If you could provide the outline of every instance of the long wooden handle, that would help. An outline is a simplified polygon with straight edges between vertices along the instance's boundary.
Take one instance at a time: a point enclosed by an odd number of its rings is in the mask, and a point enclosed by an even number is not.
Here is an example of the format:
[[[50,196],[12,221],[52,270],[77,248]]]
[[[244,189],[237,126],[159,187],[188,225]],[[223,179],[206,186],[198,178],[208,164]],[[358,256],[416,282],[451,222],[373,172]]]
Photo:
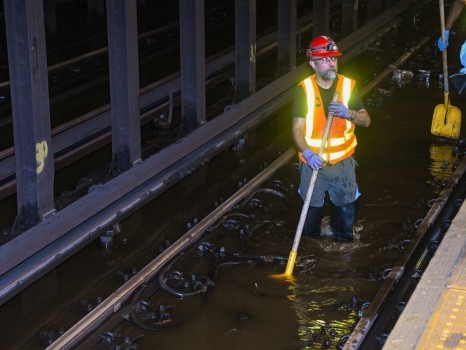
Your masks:
[[[447,95],[449,91],[448,74],[447,53],[446,49],[442,51],[443,66],[443,70],[444,90]],[[439,0],[439,9],[440,15],[441,33],[442,41],[445,45],[446,42],[445,25],[444,5],[444,1],[443,0]]]

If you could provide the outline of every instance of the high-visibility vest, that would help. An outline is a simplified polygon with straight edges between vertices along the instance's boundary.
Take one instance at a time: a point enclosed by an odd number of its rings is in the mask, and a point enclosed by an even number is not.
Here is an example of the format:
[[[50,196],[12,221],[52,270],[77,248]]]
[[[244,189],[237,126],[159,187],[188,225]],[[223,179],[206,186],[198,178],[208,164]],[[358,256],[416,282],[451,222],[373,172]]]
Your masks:
[[[321,145],[324,130],[327,118],[326,118],[323,105],[318,86],[316,82],[315,74],[299,83],[304,89],[307,100],[308,111],[306,116],[305,127],[304,131],[306,142],[310,149],[317,154]],[[327,162],[333,164],[346,158],[353,154],[357,143],[356,135],[354,134],[355,124],[349,120],[337,117],[334,117],[329,133],[322,158]],[[348,107],[348,101],[355,84],[354,80],[347,78],[342,75],[338,75],[338,80],[336,90],[339,94],[338,100]],[[306,162],[300,151],[299,155],[300,159]]]

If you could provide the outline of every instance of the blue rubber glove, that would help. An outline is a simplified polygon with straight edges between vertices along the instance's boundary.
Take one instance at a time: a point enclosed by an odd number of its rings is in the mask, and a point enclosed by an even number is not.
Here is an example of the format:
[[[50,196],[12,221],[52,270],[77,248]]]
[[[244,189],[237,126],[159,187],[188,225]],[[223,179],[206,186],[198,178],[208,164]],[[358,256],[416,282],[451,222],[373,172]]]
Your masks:
[[[307,149],[302,152],[303,156],[306,160],[307,163],[309,167],[315,171],[316,171],[320,170],[323,166],[325,162],[322,158],[311,150]]]
[[[335,116],[342,117],[340,118],[347,119],[350,115],[350,110],[344,105],[340,102],[332,101],[334,102],[330,102],[328,109],[330,113],[331,113]]]
[[[445,30],[445,45],[443,42],[441,36],[438,40],[438,47],[440,51],[444,51],[447,47],[449,44],[449,35],[450,31],[449,30]]]

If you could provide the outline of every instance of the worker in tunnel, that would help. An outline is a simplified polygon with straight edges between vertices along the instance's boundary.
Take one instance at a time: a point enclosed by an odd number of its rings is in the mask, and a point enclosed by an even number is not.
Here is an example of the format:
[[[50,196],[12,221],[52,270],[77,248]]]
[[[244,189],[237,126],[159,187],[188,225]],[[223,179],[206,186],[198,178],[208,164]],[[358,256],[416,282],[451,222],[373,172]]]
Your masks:
[[[318,171],[309,208],[303,229],[303,236],[320,237],[326,192],[328,193],[331,204],[331,212],[330,225],[335,239],[339,241],[353,241],[353,230],[357,200],[360,195],[356,179],[354,152],[357,144],[355,126],[368,127],[371,121],[370,117],[355,86],[355,81],[338,73],[338,59],[342,54],[334,41],[329,36],[318,36],[311,41],[306,51],[309,63],[314,73],[299,83],[294,97],[292,135],[300,160],[300,184],[298,192],[304,201],[313,171]],[[333,120],[322,157],[318,155],[321,144],[328,113],[332,113]]]

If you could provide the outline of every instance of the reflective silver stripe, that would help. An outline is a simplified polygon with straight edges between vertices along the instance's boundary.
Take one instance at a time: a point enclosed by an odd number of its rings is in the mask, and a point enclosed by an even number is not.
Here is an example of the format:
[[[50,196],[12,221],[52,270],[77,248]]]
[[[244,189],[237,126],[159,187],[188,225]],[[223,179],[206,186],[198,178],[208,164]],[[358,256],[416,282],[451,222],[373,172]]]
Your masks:
[[[343,81],[343,94],[342,98],[343,104],[347,107],[348,107],[348,103],[351,93],[351,80],[347,78],[344,78]],[[351,126],[351,121],[347,120],[346,121],[346,129],[344,133],[346,134]]]
[[[357,144],[357,140],[355,139],[354,139],[351,145],[344,150],[342,151],[336,152],[332,152],[330,156],[330,161],[338,159],[342,157],[346,154],[353,148],[355,148]],[[328,153],[324,153],[322,156],[322,157],[325,161],[329,161],[328,157]]]
[[[342,94],[343,92],[342,100],[343,104],[347,107],[348,107],[348,103],[351,93],[351,80],[347,78],[344,78],[343,81],[343,89]]]
[[[310,139],[306,138],[307,142],[308,145],[312,147],[320,147],[321,141],[323,140],[319,139]],[[327,147],[327,143],[328,143],[327,141],[326,145]]]
[[[338,138],[331,138],[328,142],[327,140],[326,146],[338,146],[342,145],[353,137],[354,133],[355,132],[348,132],[344,137]],[[309,139],[308,144],[309,146],[314,147],[320,147],[321,141],[321,139]],[[346,134],[347,130],[345,130]]]
[[[309,77],[304,80],[304,84],[306,88],[307,103],[308,109],[306,117],[306,132],[305,137],[307,144],[311,146],[310,142],[312,142],[311,136],[313,131],[314,106],[315,96],[311,78]],[[319,141],[319,145],[316,147],[320,147],[320,142],[322,141]]]

